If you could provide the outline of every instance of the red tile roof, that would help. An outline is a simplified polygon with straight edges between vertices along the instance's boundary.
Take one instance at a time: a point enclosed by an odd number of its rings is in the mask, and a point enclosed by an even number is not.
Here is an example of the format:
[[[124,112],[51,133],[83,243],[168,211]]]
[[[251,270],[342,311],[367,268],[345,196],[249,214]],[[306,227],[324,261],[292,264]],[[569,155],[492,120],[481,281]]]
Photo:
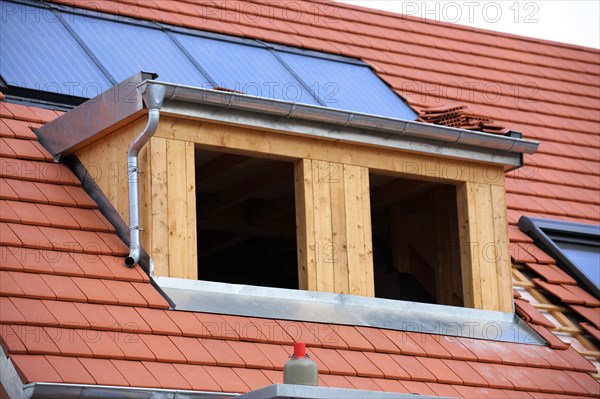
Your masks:
[[[514,390],[577,395],[593,394],[598,386],[587,373],[595,368],[574,352],[529,345],[462,339],[359,327],[280,321],[242,317],[173,311],[151,286],[148,277],[137,267],[129,270],[120,264],[127,248],[123,245],[115,249],[87,245],[71,246],[55,242],[65,240],[61,233],[80,236],[82,232],[111,234],[115,242],[114,231],[91,205],[81,187],[68,169],[60,169],[64,175],[53,181],[55,195],[49,197],[33,183],[40,176],[19,173],[19,169],[7,168],[3,170],[4,185],[15,189],[0,192],[3,203],[1,221],[11,233],[0,236],[4,261],[0,266],[0,310],[1,342],[25,382],[39,381],[243,392],[282,380],[281,371],[293,340],[288,332],[301,334],[320,369],[322,385],[445,395],[500,395],[513,396]],[[31,114],[31,108],[12,104],[2,104],[15,116]],[[22,160],[18,152],[6,163]],[[546,382],[543,376],[551,373],[554,382]],[[97,234],[89,242],[103,242]],[[35,142],[32,137],[17,140]],[[26,151],[27,145],[14,146]]]
[[[585,293],[515,226],[521,214],[596,224],[600,221],[600,137],[597,126],[600,121],[600,53],[595,50],[438,23],[345,5],[306,1],[293,3],[301,9],[296,20],[282,17],[288,3],[269,3],[269,15],[248,15],[266,8],[259,2],[145,2],[132,7],[115,7],[119,2],[83,3],[71,0],[58,2],[200,29],[256,38],[361,58],[371,64],[380,76],[417,109],[463,104],[473,113],[542,142],[538,155],[526,157],[526,166],[506,175],[509,227],[518,298],[516,310],[549,340],[552,348],[346,326],[294,322],[293,329],[301,332],[319,366],[321,385],[366,389],[479,398],[599,396],[600,386],[589,374],[597,369],[569,346],[550,336],[544,326],[557,325],[555,317],[571,312],[589,321],[581,325],[597,340],[600,317],[599,301]],[[0,197],[2,201],[0,216],[0,341],[25,382],[42,381],[243,392],[282,380],[281,371],[293,340],[282,321],[273,329],[271,320],[171,311],[140,268],[127,269],[120,264],[128,250],[65,165],[54,163],[31,130],[58,116],[58,112],[0,102]],[[543,293],[559,302],[558,311],[552,310]],[[486,86],[502,93],[491,101]],[[336,12],[328,19],[324,9]],[[464,90],[449,90],[459,84]]]

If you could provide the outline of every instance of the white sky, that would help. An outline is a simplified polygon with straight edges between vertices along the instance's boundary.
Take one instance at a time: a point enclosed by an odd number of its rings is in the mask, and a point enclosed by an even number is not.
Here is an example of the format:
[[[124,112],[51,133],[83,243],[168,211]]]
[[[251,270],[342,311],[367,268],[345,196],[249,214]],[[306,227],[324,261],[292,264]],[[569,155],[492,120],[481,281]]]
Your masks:
[[[541,1],[509,0],[487,1],[463,0],[452,1],[446,0],[409,1],[401,0],[337,0],[347,3],[430,19],[504,32],[596,48],[600,48],[600,0],[549,0]]]

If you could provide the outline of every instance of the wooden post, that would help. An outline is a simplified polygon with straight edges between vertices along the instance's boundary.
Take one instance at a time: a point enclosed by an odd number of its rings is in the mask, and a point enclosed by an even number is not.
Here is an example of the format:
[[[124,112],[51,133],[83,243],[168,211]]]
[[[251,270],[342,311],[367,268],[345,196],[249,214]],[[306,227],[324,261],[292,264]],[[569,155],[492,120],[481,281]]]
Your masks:
[[[171,277],[194,279],[198,279],[198,270],[196,242],[196,215],[194,149],[193,144],[177,140],[167,140],[166,156],[167,172],[167,214],[158,216],[168,220],[169,275]]]
[[[297,162],[295,168],[297,228],[299,274],[300,288],[304,289],[369,296],[374,296],[374,286],[371,233],[368,168],[316,160],[304,159]]]
[[[461,263],[464,301],[465,306],[474,308],[509,312],[513,311],[510,257],[508,255],[508,228],[506,218],[506,208],[503,188],[493,186],[489,184],[467,182],[457,186],[457,197]]]
[[[151,241],[147,243],[143,242],[143,246],[149,250],[150,254],[154,261],[154,271],[157,276],[169,276],[169,233],[168,218],[164,215],[168,215],[167,172],[167,140],[162,138],[152,138],[148,144],[150,147],[150,172],[151,181],[148,191],[144,193],[145,200],[150,202],[150,214],[151,222],[149,226],[150,231],[144,233]]]

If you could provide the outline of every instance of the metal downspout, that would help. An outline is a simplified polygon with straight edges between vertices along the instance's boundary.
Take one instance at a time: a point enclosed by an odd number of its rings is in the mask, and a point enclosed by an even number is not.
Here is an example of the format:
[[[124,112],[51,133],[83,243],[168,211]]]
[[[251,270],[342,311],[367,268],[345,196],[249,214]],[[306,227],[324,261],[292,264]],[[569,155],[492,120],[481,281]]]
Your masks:
[[[141,251],[140,240],[140,233],[141,227],[139,223],[139,183],[138,174],[140,173],[138,163],[138,156],[141,149],[150,139],[156,131],[159,121],[160,115],[160,111],[165,95],[166,87],[158,85],[146,85],[142,94],[143,101],[148,109],[148,119],[147,124],[140,134],[133,141],[129,147],[127,157],[128,173],[129,208],[130,250],[129,254],[125,259],[125,265],[132,268],[139,260]]]

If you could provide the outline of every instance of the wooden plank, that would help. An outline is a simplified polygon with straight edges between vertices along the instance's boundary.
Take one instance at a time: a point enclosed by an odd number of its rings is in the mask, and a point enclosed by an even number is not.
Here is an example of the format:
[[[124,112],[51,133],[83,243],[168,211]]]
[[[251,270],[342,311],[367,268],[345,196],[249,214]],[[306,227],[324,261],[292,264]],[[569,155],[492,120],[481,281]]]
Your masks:
[[[332,239],[332,221],[331,198],[331,188],[328,175],[320,172],[323,170],[328,170],[329,164],[327,161],[312,160],[313,184],[313,199],[315,239],[315,261],[317,270],[317,290],[325,292],[334,292],[334,265],[337,255],[335,245]]]
[[[374,268],[373,259],[372,227],[371,216],[370,190],[369,173],[368,168],[360,167],[361,185],[362,212],[363,214],[363,232],[364,254],[364,270],[366,277],[366,290],[363,295],[373,297],[375,296]]]
[[[328,166],[328,172],[327,177],[329,181],[331,193],[332,232],[333,248],[335,252],[334,261],[334,292],[347,294],[349,291],[349,271],[347,247],[346,220],[346,194],[344,184],[344,172],[342,164],[332,164]]]
[[[188,278],[198,280],[198,271],[197,242],[196,198],[195,165],[195,149],[193,143],[185,142],[186,186],[186,210],[187,214],[185,220],[187,224],[188,256]]]
[[[549,303],[550,304],[540,303],[532,303],[531,305],[537,309],[540,310],[544,310],[552,312],[568,312],[567,308],[565,307]]]
[[[151,222],[150,227],[152,231],[152,245],[150,248],[150,255],[154,261],[154,274],[160,276],[170,276],[169,269],[169,232],[168,217],[167,158],[167,140],[162,138],[151,138],[150,144],[151,180],[151,195],[150,199],[151,203]]]
[[[506,201],[504,188],[499,186],[490,186],[491,192],[491,201],[493,212],[493,226],[496,248],[496,269],[498,293],[499,306],[497,310],[507,312],[513,312],[514,310],[511,271],[512,266],[509,251],[508,225]]]
[[[495,237],[494,232],[494,220],[492,206],[492,198],[490,185],[474,183],[475,202],[473,204],[477,219],[477,224],[478,228],[476,232],[477,242],[475,253],[479,260],[479,278],[475,278],[475,284],[481,284],[480,290],[482,295],[482,305],[484,309],[493,310],[499,310],[500,307],[498,293],[498,279],[496,265],[497,254]]]
[[[596,360],[600,360],[600,351],[596,350],[598,349],[592,344],[591,345],[596,349],[590,350],[581,350],[577,352],[581,353],[583,356],[595,358]],[[591,374],[591,376],[597,379],[600,374]],[[579,336],[578,339],[579,341]]]
[[[348,256],[349,282],[349,294],[360,295],[366,295],[367,277],[365,271],[366,266],[364,236],[364,223],[361,175],[360,167],[349,165],[344,165],[344,183],[346,194],[346,223]]]
[[[469,181],[503,186],[503,180],[494,173],[496,167],[468,161],[457,162],[450,159],[428,155],[334,141],[329,141],[306,137],[217,124],[164,116],[156,132],[156,137],[175,138],[196,143],[206,148],[222,151],[226,149],[233,152],[283,159],[302,159],[306,158],[326,160],[330,162],[350,164],[370,168],[373,172],[394,173],[398,176],[411,177],[419,177],[424,180],[439,182],[462,182]]]
[[[461,244],[460,249],[461,268],[464,306],[479,309],[483,309],[481,286],[477,280],[480,276],[479,265],[479,259],[474,250],[477,239],[477,219],[475,209],[475,202],[474,183],[466,182],[457,186],[457,213],[459,225],[459,235]]]
[[[317,290],[315,251],[315,241],[313,184],[312,179],[312,161],[307,159],[301,159],[294,164],[295,184],[296,229],[299,283],[299,288],[305,290]]]
[[[144,127],[147,120],[143,117],[121,128],[121,129],[102,138],[76,152],[78,158],[94,178],[100,188],[127,224],[129,220],[128,208],[127,161],[127,153],[129,145]]]
[[[190,268],[188,262],[189,258],[189,254],[186,215],[187,217],[186,190],[186,184],[187,180],[185,171],[186,169],[186,143],[178,140],[167,140],[166,152],[167,156],[167,215],[161,215],[157,217],[168,217],[168,229],[169,235],[168,239],[169,255],[169,274],[171,277],[184,278],[191,278]]]

